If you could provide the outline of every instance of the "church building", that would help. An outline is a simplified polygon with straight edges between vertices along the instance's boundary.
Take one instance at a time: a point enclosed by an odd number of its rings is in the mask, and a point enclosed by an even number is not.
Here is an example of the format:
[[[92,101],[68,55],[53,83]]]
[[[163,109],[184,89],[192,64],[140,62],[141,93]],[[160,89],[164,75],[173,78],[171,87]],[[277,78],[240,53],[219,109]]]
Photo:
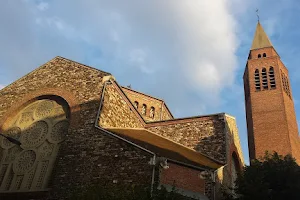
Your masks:
[[[182,118],[174,118],[166,103],[162,100],[126,87],[120,86],[117,81],[111,74],[62,57],[56,57],[23,77],[0,90],[0,133],[21,142],[16,144],[0,136],[0,199],[70,199],[75,192],[83,191],[93,185],[109,183],[117,184],[125,184],[144,185],[152,190],[163,186],[170,189],[175,186],[177,192],[192,199],[211,200],[218,199],[221,185],[232,186],[237,174],[244,164],[235,118],[227,114],[222,113]]]
[[[288,69],[281,60],[278,54],[264,30],[259,21],[258,23],[249,55],[244,74],[245,103],[248,134],[248,142],[250,159],[258,159],[264,156],[267,150],[271,154],[274,150],[281,155],[291,154],[296,160],[299,165],[300,163],[300,141],[296,117],[292,93],[289,80]]]

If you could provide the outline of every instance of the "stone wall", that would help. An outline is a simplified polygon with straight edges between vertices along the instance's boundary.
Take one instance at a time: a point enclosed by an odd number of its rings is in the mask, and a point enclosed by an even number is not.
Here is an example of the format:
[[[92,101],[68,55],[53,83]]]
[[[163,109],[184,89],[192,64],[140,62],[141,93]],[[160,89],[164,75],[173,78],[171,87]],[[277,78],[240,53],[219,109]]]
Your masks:
[[[212,158],[221,162],[226,162],[225,132],[225,124],[223,120],[219,119],[219,115],[213,115],[215,116],[201,117],[197,117],[188,119],[182,119],[174,120],[163,122],[151,123],[146,126],[146,128],[155,133],[188,147],[207,155]]]
[[[93,184],[100,182],[112,181],[117,184],[120,182],[151,185],[152,167],[148,163],[152,155],[132,146],[125,142],[108,135],[98,129],[94,126],[99,106],[102,87],[102,77],[109,74],[84,65],[59,57],[57,57],[31,73],[8,86],[0,91],[0,124],[1,130],[4,129],[8,121],[21,109],[26,105],[39,97],[48,99],[50,95],[57,95],[64,99],[70,107],[70,126],[65,139],[61,144],[52,174],[48,186],[51,190],[42,192],[40,199],[68,199],[75,192],[81,191]],[[37,196],[38,192],[32,192],[33,198]],[[15,196],[10,199],[16,199],[19,198]],[[25,198],[23,192],[21,198]],[[2,195],[1,199],[5,199]]]
[[[129,102],[124,101],[127,100],[121,96],[117,89],[118,89],[116,85],[110,84],[108,84],[105,88],[105,92],[101,110],[100,115],[99,125],[106,128],[116,127],[121,128],[140,128],[144,126],[137,116],[129,106]]]
[[[162,111],[160,112],[162,112],[161,116],[161,120],[168,120],[173,119],[173,117],[168,109],[165,104],[163,104]]]
[[[236,153],[238,154],[242,167],[244,164],[244,158],[240,141],[238,130],[235,118],[228,115],[225,115],[225,119],[227,128],[227,143],[228,141],[227,150],[227,156],[228,154],[227,160],[230,161],[233,152],[231,151],[237,151]],[[235,148],[237,149],[232,149]],[[233,146],[235,147],[232,147]]]

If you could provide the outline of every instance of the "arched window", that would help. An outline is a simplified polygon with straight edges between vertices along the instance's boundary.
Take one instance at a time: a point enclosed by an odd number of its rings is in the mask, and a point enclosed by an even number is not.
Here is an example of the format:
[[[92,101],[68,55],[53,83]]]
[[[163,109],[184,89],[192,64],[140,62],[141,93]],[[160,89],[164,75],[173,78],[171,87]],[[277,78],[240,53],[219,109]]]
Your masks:
[[[258,58],[261,58],[261,54],[258,54]]]
[[[10,191],[8,192],[40,191],[48,187],[48,183],[51,176],[52,170],[60,147],[63,143],[68,131],[69,123],[69,107],[65,101],[56,97],[53,98],[37,100],[22,109],[10,120],[6,122],[7,127],[2,133],[21,141],[21,146],[12,143],[3,137],[0,138],[0,155],[3,157],[0,160],[0,193]]]
[[[263,57],[266,57],[266,53],[263,53]]]
[[[289,83],[288,77],[281,71],[281,75],[282,79],[283,89],[288,96],[291,97]]]
[[[287,93],[287,89],[286,84],[285,75],[282,73],[281,72],[282,80],[283,88],[286,93]]]
[[[286,83],[287,93],[289,97],[291,97],[290,90],[288,77],[285,77]]]
[[[261,75],[262,73],[262,85],[263,89],[266,89],[264,90],[268,89],[267,73],[267,72],[266,68],[263,68],[262,71]]]
[[[254,76],[255,80],[255,85],[256,91],[260,91],[261,90],[260,79],[259,70],[257,69],[256,68]]]
[[[239,174],[241,169],[240,170],[240,165],[239,163],[237,154],[234,152],[232,153],[231,162],[231,174],[232,182],[232,186],[235,186],[236,178],[237,180],[238,174]]]
[[[154,118],[155,114],[155,108],[152,106],[150,109],[150,116],[149,114],[150,118]]]
[[[138,109],[139,103],[136,101],[134,101],[134,106],[137,110]]]
[[[249,53],[248,58],[249,61],[251,58],[251,53]]]
[[[275,89],[276,87],[275,77],[274,68],[272,67],[270,67],[269,71],[269,75],[270,87],[271,89]]]
[[[145,115],[146,115],[147,108],[146,104],[143,104],[142,109],[142,114]]]

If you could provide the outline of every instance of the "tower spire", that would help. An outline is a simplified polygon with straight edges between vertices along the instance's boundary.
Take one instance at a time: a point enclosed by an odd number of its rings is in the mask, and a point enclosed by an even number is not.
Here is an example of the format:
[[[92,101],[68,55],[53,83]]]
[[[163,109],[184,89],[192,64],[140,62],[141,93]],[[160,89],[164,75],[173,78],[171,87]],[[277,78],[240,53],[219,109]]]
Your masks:
[[[269,38],[265,32],[263,28],[260,23],[259,19],[259,15],[258,18],[258,22],[256,27],[256,31],[254,37],[251,48],[251,50],[263,48],[267,47],[271,47],[273,46]]]

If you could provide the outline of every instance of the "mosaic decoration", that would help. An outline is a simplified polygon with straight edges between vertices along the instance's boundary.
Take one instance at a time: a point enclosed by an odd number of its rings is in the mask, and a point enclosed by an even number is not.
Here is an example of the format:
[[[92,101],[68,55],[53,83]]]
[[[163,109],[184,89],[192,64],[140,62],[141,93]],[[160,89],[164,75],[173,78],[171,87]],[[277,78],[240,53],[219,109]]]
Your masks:
[[[14,117],[6,123],[7,130],[3,132],[6,135],[15,138],[21,142],[20,146],[12,143],[3,137],[0,137],[0,193],[7,191],[13,192],[24,191],[31,191],[40,190],[47,187],[48,178],[51,174],[52,166],[55,161],[59,147],[64,139],[68,131],[69,123],[65,110],[69,110],[53,100],[45,99],[43,100],[38,100],[30,104],[23,109]]]

